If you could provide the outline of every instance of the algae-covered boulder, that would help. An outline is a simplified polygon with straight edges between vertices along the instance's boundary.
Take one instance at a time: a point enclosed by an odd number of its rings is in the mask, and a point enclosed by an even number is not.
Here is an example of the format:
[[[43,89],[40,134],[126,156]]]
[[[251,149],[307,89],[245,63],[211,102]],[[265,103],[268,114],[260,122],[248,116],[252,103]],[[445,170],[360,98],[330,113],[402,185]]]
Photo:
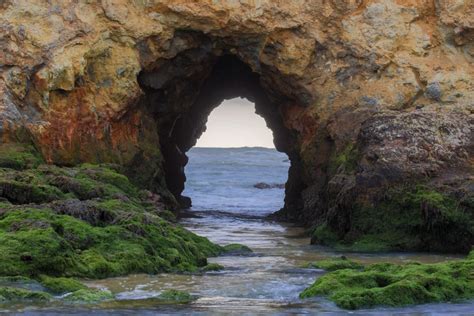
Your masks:
[[[462,192],[450,192],[431,188],[424,184],[418,184],[389,189],[384,193],[384,197],[374,205],[354,203],[346,206],[351,210],[346,220],[350,221],[350,226],[343,233],[335,220],[331,224],[323,223],[313,228],[312,242],[326,245],[342,250],[366,252],[411,250],[416,251],[456,252],[461,253],[468,253],[474,241],[474,205],[472,201],[472,195],[467,194],[468,188],[462,189]]]
[[[182,291],[173,289],[168,289],[170,290],[165,290],[159,295],[159,299],[166,301],[182,303],[186,303],[191,301],[194,299],[192,295],[187,292]]]
[[[28,168],[34,167],[44,162],[42,158],[37,154],[36,154],[34,149],[31,145],[27,145],[12,143],[7,143],[3,144],[0,144],[0,168],[9,168],[18,170],[22,170]]]
[[[219,264],[215,263],[210,263],[200,269],[200,271],[205,272],[214,272],[219,271],[224,269],[225,267]]]
[[[229,244],[224,246],[223,249],[223,253],[227,255],[247,255],[253,253],[253,251],[247,246],[241,244],[233,243],[234,244]]]
[[[347,258],[343,256],[339,258],[332,258],[321,260],[307,264],[306,267],[310,268],[314,268],[321,269],[328,271],[333,271],[345,269],[362,269],[363,265],[353,261],[347,259]]]
[[[97,289],[80,289],[66,296],[64,299],[66,301],[78,303],[95,303],[107,300],[110,300],[114,298],[114,295],[110,291]]]
[[[181,227],[162,218],[163,210],[155,195],[150,201],[150,195],[133,185],[117,166],[86,164],[70,168],[25,163],[23,168],[0,168],[0,216],[0,276],[40,276],[40,282],[53,293],[61,293],[79,290],[82,286],[71,279],[50,278],[54,276],[101,278],[136,273],[156,273],[164,271],[194,271],[207,264],[206,257],[218,255],[222,249],[205,238],[197,236]],[[29,155],[19,156],[29,161],[35,151],[29,151]]]
[[[353,140],[341,144],[331,152],[327,173],[327,186],[319,186],[312,188],[320,194],[310,191],[306,193],[309,205],[313,206],[318,217],[315,221],[312,242],[338,248],[342,250],[365,251],[419,251],[468,253],[474,243],[474,180],[472,176],[472,148],[474,131],[472,118],[455,113],[445,115],[437,111],[416,111],[404,113],[391,112],[375,114],[361,124],[357,135]],[[339,136],[345,129],[340,125],[333,125],[330,132]],[[357,119],[346,113],[340,115],[347,120]],[[312,160],[311,155],[306,158]]]
[[[40,280],[41,284],[48,290],[55,294],[62,294],[74,292],[82,289],[86,289],[87,287],[78,281],[74,279],[70,278],[58,277],[60,278],[50,277],[45,275],[41,275]]]
[[[322,276],[300,294],[301,299],[316,296],[327,296],[340,307],[347,309],[353,309],[368,308],[376,306],[400,306],[433,302],[442,302],[455,301],[474,298],[474,260],[470,257],[463,260],[432,264],[409,263],[400,265],[387,263],[369,265],[363,269],[344,269],[334,271]]]
[[[52,299],[52,296],[47,293],[39,291],[33,291],[25,289],[20,288],[8,287],[0,287],[0,302],[5,301],[48,301]]]
[[[0,275],[32,275],[40,273],[54,275],[64,275],[97,278],[143,272],[156,273],[162,271],[178,271],[193,270],[206,264],[206,257],[217,255],[220,251],[219,247],[211,243],[205,238],[197,236],[152,214],[147,213],[121,212],[114,213],[115,218],[113,224],[102,223],[101,226],[94,226],[85,221],[69,215],[56,214],[52,209],[45,207],[38,208],[11,206],[5,210],[0,218],[0,250],[4,256],[0,264]]]

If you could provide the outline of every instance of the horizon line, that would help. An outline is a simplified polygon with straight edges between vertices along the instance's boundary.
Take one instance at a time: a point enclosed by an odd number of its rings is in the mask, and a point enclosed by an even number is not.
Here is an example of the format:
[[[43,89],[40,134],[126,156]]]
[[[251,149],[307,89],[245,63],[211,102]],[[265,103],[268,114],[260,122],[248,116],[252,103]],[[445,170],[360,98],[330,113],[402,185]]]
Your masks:
[[[224,147],[206,146],[194,146],[190,149],[196,148],[213,149],[232,149],[249,148],[256,148],[273,149],[277,149],[274,147],[256,146],[246,146],[228,147]]]

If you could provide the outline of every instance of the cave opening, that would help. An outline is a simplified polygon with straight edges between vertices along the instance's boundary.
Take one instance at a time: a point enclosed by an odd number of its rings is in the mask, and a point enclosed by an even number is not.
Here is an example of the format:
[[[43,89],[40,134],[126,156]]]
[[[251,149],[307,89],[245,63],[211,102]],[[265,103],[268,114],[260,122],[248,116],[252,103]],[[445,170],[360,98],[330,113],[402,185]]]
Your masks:
[[[173,58],[158,62],[154,68],[142,72],[139,76],[139,82],[145,94],[141,104],[148,109],[156,121],[160,136],[159,143],[163,157],[163,169],[167,188],[175,199],[179,208],[188,208],[191,204],[190,198],[183,195],[186,180],[185,169],[189,159],[186,154],[196,143],[205,130],[207,120],[211,112],[225,100],[237,98],[244,98],[255,104],[255,113],[263,117],[267,126],[273,133],[273,140],[276,150],[286,154],[290,162],[288,173],[288,180],[285,187],[285,204],[282,210],[286,209],[297,208],[302,186],[302,181],[299,171],[301,167],[295,132],[287,127],[283,119],[282,107],[287,99],[282,95],[276,95],[274,91],[270,92],[262,86],[260,74],[253,71],[251,67],[230,53],[218,55],[198,49],[192,49],[180,54]]]
[[[288,174],[289,161],[286,154],[276,151],[271,130],[267,127],[263,118],[255,113],[255,105],[246,99],[237,98],[224,101],[212,111],[207,121],[206,130],[198,140],[196,145],[187,152],[189,160],[185,168],[186,180],[184,194],[192,199],[192,210],[203,211],[214,210],[264,216],[283,207],[284,189]]]

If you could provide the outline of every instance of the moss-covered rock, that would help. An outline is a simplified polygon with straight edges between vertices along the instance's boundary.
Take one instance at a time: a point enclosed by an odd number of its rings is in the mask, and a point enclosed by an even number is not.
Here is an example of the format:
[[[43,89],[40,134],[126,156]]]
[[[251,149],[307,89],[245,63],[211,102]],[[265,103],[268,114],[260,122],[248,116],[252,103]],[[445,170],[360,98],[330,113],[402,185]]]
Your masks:
[[[123,174],[119,173],[120,167],[118,166],[108,164],[106,165],[100,166],[88,164],[84,164],[80,166],[80,171],[77,177],[96,181],[102,184],[110,185],[118,189],[123,192],[130,197],[137,197],[139,193],[139,189],[129,181],[129,179]]]
[[[58,235],[45,215],[49,213],[45,210],[28,209],[22,210],[14,209],[0,217],[0,251],[2,254],[2,259],[0,262],[0,275],[25,275],[30,276],[39,273],[57,273],[64,270],[73,263],[73,249]]]
[[[47,277],[77,277],[100,278],[136,273],[156,273],[164,271],[196,271],[207,264],[206,257],[219,255],[224,249],[159,216],[165,211],[158,206],[156,195],[152,199],[129,181],[127,177],[120,173],[120,168],[112,165],[94,165],[86,164],[71,168],[44,165],[26,164],[21,168],[0,168],[0,218],[0,276],[12,276],[19,275],[37,278],[40,274],[45,286],[55,293],[77,290],[79,285],[68,279],[47,279]]]
[[[313,227],[311,235],[311,243],[315,243],[324,245],[335,246],[340,240],[338,234],[325,223]]]
[[[7,180],[0,180],[0,196],[5,199],[15,204],[42,203],[49,202],[63,198],[64,194],[60,190],[55,187],[49,185],[33,184],[25,183],[17,181]]]
[[[343,231],[337,224],[322,223],[313,229],[312,242],[332,246],[339,250],[364,251],[380,251],[403,250],[449,252],[459,252],[468,253],[474,241],[474,210],[464,201],[459,201],[447,194],[422,185],[414,185],[387,191],[384,199],[375,205],[368,205],[354,204],[349,216],[350,228]]]
[[[227,255],[244,255],[249,254],[253,252],[249,247],[241,244],[233,243],[235,244],[229,244],[224,246],[223,249],[223,253]]]
[[[221,265],[216,263],[210,263],[200,269],[200,271],[205,272],[212,272],[219,271],[224,269],[224,266]]]
[[[162,271],[195,271],[197,267],[207,265],[206,257],[218,255],[222,251],[220,247],[211,243],[205,238],[196,235],[166,221],[153,214],[128,212],[117,214],[114,225],[94,226],[84,221],[68,215],[59,215],[47,208],[36,209],[30,208],[17,209],[13,208],[0,217],[0,251],[3,255],[3,259],[0,263],[0,275],[33,275],[37,274],[60,275],[99,278],[135,273],[156,273]]]
[[[95,303],[107,300],[110,300],[114,298],[114,296],[111,292],[106,290],[92,289],[80,289],[68,295],[63,299],[66,301],[80,303]]]
[[[87,287],[78,281],[74,279],[70,278],[59,277],[59,278],[44,276],[46,275],[41,275],[39,279],[42,285],[48,290],[55,294],[63,294],[77,291],[82,289],[86,289]]]
[[[474,298],[474,260],[470,257],[464,260],[433,264],[410,263],[401,265],[387,263],[371,265],[362,270],[347,269],[337,270],[329,273],[316,280],[314,284],[307,288],[300,294],[301,298],[316,296],[327,296],[339,306],[346,309],[355,309],[371,307],[380,305],[389,306],[399,306],[432,302],[442,302]]]
[[[34,281],[30,278],[25,276],[1,276],[0,279],[0,284],[2,284],[6,282],[10,283],[11,282],[29,282]]]
[[[187,292],[177,290],[173,289],[169,289],[171,290],[166,290],[162,292],[159,296],[159,298],[166,301],[184,303],[192,301],[194,299],[192,295]]]
[[[42,165],[31,169],[17,170],[10,168],[0,169],[0,197],[5,199],[15,204],[40,203],[69,198],[77,198],[81,200],[115,198],[119,198],[136,202],[144,202],[141,198],[139,189],[130,182],[127,177],[105,166],[97,166],[86,164],[73,168],[62,168],[54,166]]]
[[[43,162],[41,156],[36,152],[32,146],[28,144],[10,143],[4,143],[0,145],[0,168],[9,168],[19,170],[36,167]]]
[[[39,170],[45,177],[45,181],[49,184],[57,187],[66,193],[71,193],[80,200],[84,200],[96,198],[108,198],[120,196],[130,199],[137,198],[139,194],[139,190],[129,181],[127,177],[110,168],[110,165],[98,166],[100,165],[83,164],[76,168],[59,168],[52,166],[42,166]]]
[[[310,268],[314,268],[321,269],[328,271],[333,271],[345,269],[362,269],[363,267],[364,266],[356,262],[349,260],[348,259],[344,257],[339,257],[341,258],[333,258],[322,260],[321,260],[307,264],[306,267]]]
[[[39,291],[32,291],[20,288],[8,287],[0,287],[0,297],[1,297],[0,301],[47,301],[52,299],[52,296],[47,293]]]
[[[356,169],[359,158],[359,153],[355,145],[351,143],[338,152],[334,152],[330,158],[329,163],[328,170],[330,174],[334,174],[338,172],[347,173],[351,173]]]

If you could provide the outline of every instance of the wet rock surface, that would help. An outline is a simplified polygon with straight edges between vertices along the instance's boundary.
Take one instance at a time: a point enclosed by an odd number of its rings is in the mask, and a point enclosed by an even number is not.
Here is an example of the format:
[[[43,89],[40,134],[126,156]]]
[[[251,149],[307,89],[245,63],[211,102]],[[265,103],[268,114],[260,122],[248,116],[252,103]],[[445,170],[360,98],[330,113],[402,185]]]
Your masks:
[[[272,183],[268,183],[261,182],[257,183],[252,187],[254,187],[258,189],[283,189],[285,188],[285,184]]]

